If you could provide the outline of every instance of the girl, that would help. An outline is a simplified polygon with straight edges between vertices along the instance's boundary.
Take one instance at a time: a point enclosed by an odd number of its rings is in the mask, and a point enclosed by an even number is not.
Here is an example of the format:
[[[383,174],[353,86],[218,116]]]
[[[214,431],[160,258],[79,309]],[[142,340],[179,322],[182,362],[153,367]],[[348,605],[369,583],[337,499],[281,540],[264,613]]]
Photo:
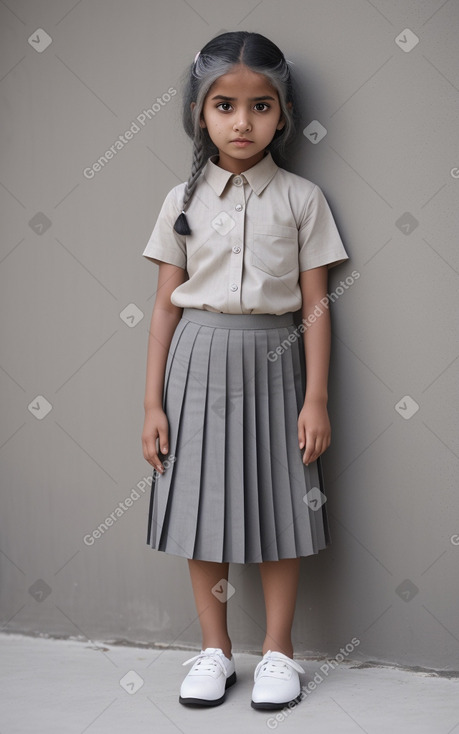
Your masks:
[[[317,185],[278,166],[273,158],[293,138],[296,109],[289,66],[278,46],[259,34],[240,31],[221,34],[205,45],[191,66],[184,96],[183,127],[194,143],[190,178],[169,191],[143,255],[160,266],[149,339],[142,439],[144,458],[154,467],[146,542],[154,549],[187,558],[202,635],[201,653],[185,663],[195,662],[180,688],[180,703],[213,706],[223,702],[226,689],[237,680],[226,619],[226,595],[229,563],[259,563],[266,609],[266,630],[261,659],[255,670],[251,705],[255,708],[281,708],[300,698],[299,665],[293,659],[291,632],[298,584],[300,557],[317,553],[330,543],[320,457],[330,444],[327,392],[330,343],[330,324],[326,298],[328,268],[348,258],[325,198]],[[292,315],[300,310],[302,321],[297,325]]]

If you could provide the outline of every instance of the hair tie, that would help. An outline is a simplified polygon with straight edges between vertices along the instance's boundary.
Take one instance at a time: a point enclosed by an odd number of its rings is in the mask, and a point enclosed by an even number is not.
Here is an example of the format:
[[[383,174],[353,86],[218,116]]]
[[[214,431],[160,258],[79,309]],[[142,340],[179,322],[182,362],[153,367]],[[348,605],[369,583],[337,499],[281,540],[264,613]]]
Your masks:
[[[190,235],[191,231],[188,222],[185,211],[183,209],[181,213],[177,218],[174,225],[173,229],[179,234],[184,235]]]

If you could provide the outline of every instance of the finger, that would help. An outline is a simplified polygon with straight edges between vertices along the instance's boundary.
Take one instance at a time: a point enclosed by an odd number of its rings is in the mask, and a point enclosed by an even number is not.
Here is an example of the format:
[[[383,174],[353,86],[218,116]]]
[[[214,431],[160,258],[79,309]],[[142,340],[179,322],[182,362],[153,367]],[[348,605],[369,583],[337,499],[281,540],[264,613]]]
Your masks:
[[[154,468],[162,474],[163,472],[164,474],[164,467],[160,459],[156,450],[155,450],[151,452],[151,457],[150,462]]]
[[[307,465],[313,460],[313,456],[316,450],[316,437],[314,434],[310,434],[306,433],[306,446],[305,451],[303,457],[303,462]]]
[[[146,449],[144,453],[147,461],[156,469],[161,473],[164,473],[164,468],[160,459],[157,451],[156,440],[157,436],[151,436],[146,442]]]
[[[305,429],[304,425],[302,421],[298,421],[298,436],[299,448],[302,449],[305,445]]]
[[[322,453],[320,449],[316,446],[310,458],[309,463],[311,463],[317,460],[317,459],[320,455]]]
[[[156,469],[161,472],[162,470],[162,465],[158,455],[154,446],[153,446],[148,450],[147,451],[147,461]]]
[[[159,446],[161,447],[161,451],[163,454],[167,454],[169,449],[168,444],[168,431],[167,427],[165,428],[160,427],[159,430]]]
[[[316,461],[325,451],[328,447],[330,443],[329,437],[325,436],[325,437],[320,436],[316,437],[314,449],[310,457],[309,462]]]

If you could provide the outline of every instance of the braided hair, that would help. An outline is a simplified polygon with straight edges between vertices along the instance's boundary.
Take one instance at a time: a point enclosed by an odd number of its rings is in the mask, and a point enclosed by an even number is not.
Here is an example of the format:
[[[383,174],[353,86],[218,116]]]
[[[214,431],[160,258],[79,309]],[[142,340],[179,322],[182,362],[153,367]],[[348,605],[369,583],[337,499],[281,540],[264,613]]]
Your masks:
[[[294,136],[297,111],[290,68],[281,50],[271,41],[260,34],[246,31],[225,32],[210,40],[197,55],[187,73],[183,98],[182,119],[185,131],[193,142],[191,173],[185,185],[181,212],[174,224],[174,230],[181,235],[191,234],[186,212],[207,159],[219,151],[211,140],[207,128],[200,127],[200,120],[205,100],[214,82],[221,76],[231,71],[235,65],[242,64],[255,72],[264,74],[278,93],[280,106],[285,120],[284,128],[276,131],[272,141],[266,148],[274,155],[283,153],[286,144]],[[288,102],[292,102],[293,110],[286,106]],[[192,101],[195,105],[191,111]]]

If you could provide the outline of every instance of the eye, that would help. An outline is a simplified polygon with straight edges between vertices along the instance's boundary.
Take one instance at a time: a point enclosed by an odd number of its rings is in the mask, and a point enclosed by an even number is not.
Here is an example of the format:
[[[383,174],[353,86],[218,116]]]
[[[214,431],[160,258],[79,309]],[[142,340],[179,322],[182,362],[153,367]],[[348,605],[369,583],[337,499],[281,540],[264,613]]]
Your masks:
[[[217,105],[216,108],[219,109],[223,106],[227,107],[231,107],[231,104],[228,102],[222,102]],[[223,112],[229,111],[228,109],[224,109],[220,111],[224,111]]]
[[[260,103],[256,103],[255,107],[260,107],[260,106],[266,109],[270,109],[270,106],[266,103],[258,102]],[[261,112],[266,111],[263,109],[258,109],[257,111]]]

